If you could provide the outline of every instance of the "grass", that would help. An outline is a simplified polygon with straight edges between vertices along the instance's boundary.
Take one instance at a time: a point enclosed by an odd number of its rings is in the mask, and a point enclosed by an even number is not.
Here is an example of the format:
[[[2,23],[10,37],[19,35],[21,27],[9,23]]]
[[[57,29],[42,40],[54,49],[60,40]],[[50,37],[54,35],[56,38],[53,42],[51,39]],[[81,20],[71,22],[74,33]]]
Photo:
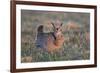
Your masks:
[[[89,30],[90,28],[89,23],[90,25],[90,20],[89,16],[90,17],[89,13],[79,13],[65,12],[67,13],[63,12],[51,12],[39,11],[23,10],[21,12],[21,61],[22,63],[35,62],[41,62],[56,61],[60,61],[77,60],[85,60],[90,59],[90,39],[89,41],[90,37],[85,35],[87,34],[86,33],[90,34]],[[37,27],[42,24],[45,28],[44,29],[45,33],[47,31],[49,31],[47,32],[52,31],[52,27],[50,23],[50,22],[54,21],[52,22],[60,21],[58,22],[63,22],[63,26],[62,28],[65,39],[65,41],[63,45],[60,50],[59,50],[56,52],[51,53],[47,52],[40,48],[37,48],[35,44],[36,37],[37,31]],[[88,38],[88,39],[85,38],[89,37]],[[74,25],[69,25],[72,24]]]

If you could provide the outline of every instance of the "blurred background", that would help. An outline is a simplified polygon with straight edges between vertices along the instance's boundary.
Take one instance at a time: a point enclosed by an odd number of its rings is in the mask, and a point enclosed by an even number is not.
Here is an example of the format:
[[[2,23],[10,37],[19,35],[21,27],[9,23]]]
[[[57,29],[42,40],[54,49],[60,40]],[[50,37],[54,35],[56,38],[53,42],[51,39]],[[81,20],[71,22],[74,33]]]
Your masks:
[[[60,61],[77,60],[85,60],[90,59],[90,14],[88,13],[69,12],[59,12],[43,11],[26,10],[21,10],[21,61],[22,63],[33,62],[39,62],[56,61]],[[62,29],[65,39],[65,41],[63,45],[59,51],[53,53],[49,53],[44,51],[41,49],[36,47],[35,43],[36,41],[37,27],[40,25],[44,25],[44,32],[49,32],[53,31],[52,27],[51,22],[57,23],[55,22],[63,23]]]

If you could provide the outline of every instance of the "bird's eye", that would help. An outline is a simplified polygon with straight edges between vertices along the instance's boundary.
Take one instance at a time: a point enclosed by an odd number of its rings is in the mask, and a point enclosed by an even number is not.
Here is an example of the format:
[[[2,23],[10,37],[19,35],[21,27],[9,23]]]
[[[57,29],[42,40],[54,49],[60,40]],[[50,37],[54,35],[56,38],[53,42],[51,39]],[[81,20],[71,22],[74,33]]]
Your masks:
[[[58,31],[58,28],[57,29]]]

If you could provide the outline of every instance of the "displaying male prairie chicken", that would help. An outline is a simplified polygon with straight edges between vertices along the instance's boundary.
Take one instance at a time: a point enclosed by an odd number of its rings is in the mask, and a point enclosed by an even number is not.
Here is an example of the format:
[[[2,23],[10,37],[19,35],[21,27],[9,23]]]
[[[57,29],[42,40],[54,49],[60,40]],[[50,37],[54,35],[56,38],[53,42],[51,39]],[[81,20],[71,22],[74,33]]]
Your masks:
[[[50,23],[53,25],[53,32],[49,32],[47,33],[43,31],[43,27],[45,26],[41,25],[37,28],[37,34],[36,45],[37,47],[45,50],[49,52],[53,52],[59,50],[62,46],[64,42],[64,37],[62,33],[62,23],[60,24],[55,25],[54,23]]]

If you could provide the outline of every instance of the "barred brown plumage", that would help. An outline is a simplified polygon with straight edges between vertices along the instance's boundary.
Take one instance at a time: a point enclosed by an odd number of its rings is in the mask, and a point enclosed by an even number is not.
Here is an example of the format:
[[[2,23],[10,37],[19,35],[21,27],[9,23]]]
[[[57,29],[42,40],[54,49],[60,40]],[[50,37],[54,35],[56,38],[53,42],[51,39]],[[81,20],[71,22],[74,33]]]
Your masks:
[[[37,30],[38,31],[37,34],[36,46],[42,49],[44,49],[49,52],[53,52],[59,50],[57,49],[61,49],[59,48],[63,45],[64,41],[64,37],[62,33],[61,26],[62,28],[62,23],[59,25],[55,26],[54,23],[50,23],[53,25],[54,31],[52,32],[45,33],[43,30],[43,25],[40,25]]]

